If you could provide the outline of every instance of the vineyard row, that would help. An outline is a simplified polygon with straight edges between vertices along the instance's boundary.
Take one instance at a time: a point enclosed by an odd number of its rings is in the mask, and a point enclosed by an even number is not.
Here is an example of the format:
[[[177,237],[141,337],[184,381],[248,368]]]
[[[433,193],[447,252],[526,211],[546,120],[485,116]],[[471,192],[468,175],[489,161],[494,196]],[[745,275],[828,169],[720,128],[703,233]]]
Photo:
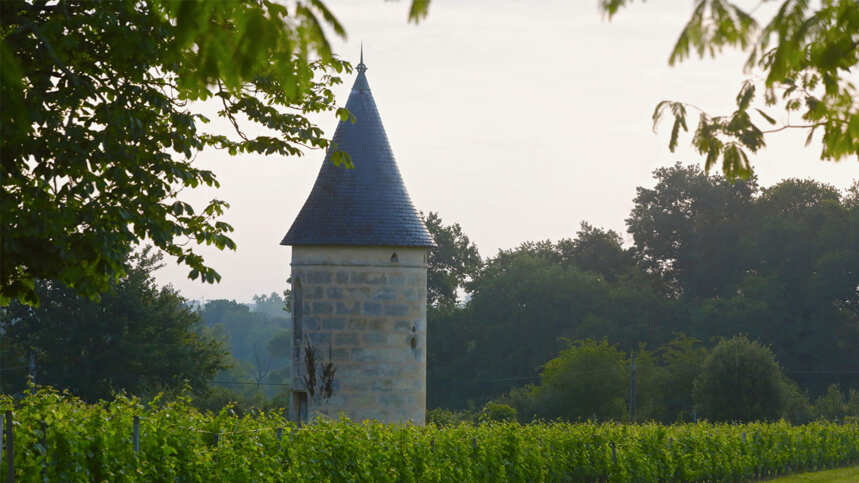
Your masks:
[[[275,411],[238,416],[228,408],[216,414],[200,412],[183,399],[167,403],[157,400],[145,405],[133,398],[119,397],[109,403],[89,404],[50,390],[37,390],[17,402],[0,395],[0,411],[8,411],[0,475],[9,476],[9,455],[13,456],[16,481],[396,481],[653,481],[744,480],[762,478],[793,471],[814,470],[859,462],[859,425],[822,423],[794,426],[787,423],[640,425],[553,422],[538,424],[495,423],[446,427],[322,421],[296,428]]]

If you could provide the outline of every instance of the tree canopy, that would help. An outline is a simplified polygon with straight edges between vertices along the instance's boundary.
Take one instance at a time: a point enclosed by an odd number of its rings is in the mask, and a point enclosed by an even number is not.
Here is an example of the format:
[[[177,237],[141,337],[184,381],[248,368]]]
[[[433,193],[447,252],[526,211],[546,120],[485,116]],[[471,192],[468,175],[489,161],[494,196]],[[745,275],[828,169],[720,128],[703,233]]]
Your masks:
[[[246,153],[300,155],[303,148],[329,148],[325,135],[305,114],[332,110],[345,119],[349,112],[337,109],[331,87],[341,82],[337,74],[351,67],[332,56],[325,29],[344,37],[345,30],[321,1],[294,1],[287,7],[272,1],[193,2],[170,0],[92,2],[75,0],[60,2],[12,0],[0,2],[0,103],[3,107],[0,137],[0,304],[14,299],[37,303],[36,279],[53,279],[83,295],[98,296],[124,273],[124,257],[130,246],[145,240],[189,267],[189,277],[211,283],[221,278],[203,259],[191,242],[232,249],[231,226],[218,219],[228,204],[216,198],[200,208],[183,201],[182,190],[219,184],[213,172],[193,166],[194,156],[206,147]],[[233,134],[204,131],[208,119],[200,113],[200,102],[209,99],[221,105],[219,113],[235,127]],[[259,127],[264,134],[249,137],[249,126]],[[334,162],[349,164],[348,156],[339,152]]]
[[[253,297],[254,302],[253,307],[231,300],[218,299],[205,302],[199,313],[203,324],[226,345],[235,362],[229,371],[219,375],[216,379],[231,389],[240,389],[255,382],[258,387],[247,387],[246,389],[266,388],[265,394],[272,395],[287,384],[292,353],[291,318],[289,313],[283,310],[284,300],[275,292],[267,296],[263,294]]]
[[[42,303],[36,308],[15,301],[0,313],[0,331],[3,351],[0,355],[2,391],[11,393],[24,387],[31,359],[35,382],[69,390],[81,398],[92,401],[110,397],[113,391],[124,391],[139,395],[180,388],[187,383],[192,389],[205,392],[213,375],[228,366],[229,360],[224,346],[203,329],[199,316],[173,288],[156,286],[152,273],[159,265],[161,257],[145,250],[126,259],[125,275],[96,302],[79,296],[71,289],[53,281],[39,281],[35,286]]]
[[[786,386],[779,366],[772,352],[767,348],[743,336],[738,336],[733,338],[724,340],[717,344],[704,363],[700,375],[695,379],[693,397],[703,416],[715,421],[745,422],[776,419],[782,415],[787,403],[787,395]]]
[[[458,290],[462,289],[482,265],[482,260],[475,244],[464,233],[458,222],[451,225],[444,225],[442,220],[438,214],[430,211],[424,221],[437,246],[429,250],[428,261],[427,303],[432,306],[456,304],[458,299]]]
[[[715,57],[727,48],[737,48],[748,53],[743,81],[736,97],[736,110],[722,115],[710,115],[688,101],[665,100],[658,103],[653,114],[654,129],[667,114],[674,117],[668,148],[675,151],[681,131],[689,131],[691,113],[697,112],[698,117],[691,144],[704,158],[707,171],[721,160],[721,170],[727,178],[747,177],[753,172],[748,152],[755,153],[765,146],[766,135],[785,130],[799,130],[807,133],[806,145],[812,143],[816,133],[820,133],[821,160],[838,160],[854,157],[859,161],[859,92],[855,81],[856,69],[859,62],[859,4],[854,0],[823,0],[818,3],[799,0],[780,0],[773,16],[766,23],[755,19],[755,10],[768,1],[749,3],[755,9],[743,8],[730,0],[695,0],[692,15],[680,33],[667,62],[673,66],[694,55]],[[635,0],[599,0],[600,10],[611,18]],[[785,113],[783,122],[775,113],[778,109]]]
[[[454,408],[477,407],[519,385],[537,380],[542,366],[565,350],[561,338],[604,340],[628,353],[639,350],[640,343],[659,354],[660,366],[674,375],[669,381],[655,372],[653,381],[672,397],[651,410],[644,399],[640,401],[641,413],[667,420],[677,417],[692,418],[691,384],[703,359],[694,341],[709,342],[741,333],[771,348],[787,375],[812,395],[819,395],[833,382],[849,388],[859,386],[854,362],[859,356],[859,183],[845,192],[812,180],[788,179],[769,187],[760,187],[754,178],[730,180],[720,175],[708,175],[701,167],[677,165],[654,171],[655,186],[638,188],[627,224],[633,245],[623,246],[617,233],[584,224],[572,239],[528,242],[490,257],[465,285],[469,300],[461,306],[431,308],[428,312],[428,406]],[[520,407],[519,416],[530,414]]]
[[[558,356],[546,363],[541,374],[541,384],[535,394],[540,403],[541,415],[549,418],[561,416],[570,419],[584,418],[595,416],[600,419],[613,418],[618,419],[623,418],[626,412],[625,393],[628,383],[626,355],[605,341],[599,342],[587,339],[579,341],[568,342],[569,346],[560,352]]]

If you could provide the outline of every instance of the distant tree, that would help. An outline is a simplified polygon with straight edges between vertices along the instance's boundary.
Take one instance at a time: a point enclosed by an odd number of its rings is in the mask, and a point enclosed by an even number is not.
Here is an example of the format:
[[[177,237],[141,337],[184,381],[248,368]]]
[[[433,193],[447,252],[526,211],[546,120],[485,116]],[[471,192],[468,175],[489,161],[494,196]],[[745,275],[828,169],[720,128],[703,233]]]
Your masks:
[[[726,281],[718,296],[692,301],[687,305],[690,317],[688,331],[699,338],[726,337],[741,332],[770,346],[785,369],[811,394],[822,394],[832,382],[848,387],[859,384],[859,377],[850,374],[845,361],[856,360],[859,355],[859,244],[859,210],[833,187],[813,181],[788,179],[763,190],[747,208],[748,227],[728,246],[745,254],[730,271],[738,276],[721,278]],[[719,267],[689,265],[701,277],[719,277]]]
[[[463,423],[472,424],[475,420],[475,415],[473,411],[453,411],[441,408],[436,408],[432,409],[429,409],[426,414],[426,424],[433,424],[439,427],[452,426],[456,426]]]
[[[43,303],[36,308],[14,301],[0,316],[0,330],[4,340],[19,348],[19,353],[33,353],[36,383],[67,389],[89,401],[110,397],[112,392],[124,390],[137,395],[178,388],[187,382],[193,389],[204,392],[214,374],[227,367],[228,360],[225,348],[202,329],[198,314],[189,308],[185,300],[170,286],[158,288],[151,273],[158,268],[161,257],[147,249],[128,258],[124,271],[126,275],[116,283],[96,302],[82,297],[58,282],[40,280],[35,287]],[[25,381],[18,380],[19,388]]]
[[[517,410],[514,408],[506,404],[490,401],[485,405],[477,416],[478,422],[512,422],[517,420]]]
[[[628,366],[625,354],[605,341],[597,342],[589,339],[572,342],[555,358],[546,363],[541,374],[541,382],[534,392],[537,416],[548,418],[560,417],[569,420],[584,420],[594,416],[600,419],[624,419],[627,414],[626,396],[628,387]]]
[[[814,405],[814,413],[819,418],[831,421],[841,421],[844,417],[848,415],[848,402],[837,385],[833,384],[828,387],[826,393],[815,400]]]
[[[281,330],[274,334],[269,340],[267,344],[267,351],[268,355],[275,364],[269,377],[270,381],[281,384],[291,384],[291,376],[293,341],[292,329],[288,330]]]
[[[261,313],[273,318],[289,318],[290,314],[286,310],[286,304],[284,298],[276,292],[272,292],[268,295],[262,294],[253,296],[253,311]]]
[[[576,380],[575,384],[596,383],[591,378],[593,374],[612,373],[616,379],[612,379],[613,395],[625,401],[624,413],[620,412],[619,399],[614,399],[617,404],[613,419],[625,419],[632,414],[630,384],[634,376],[635,384],[635,421],[657,420],[669,424],[678,421],[690,421],[693,417],[693,403],[692,399],[693,381],[700,373],[708,351],[699,345],[699,341],[680,335],[655,351],[648,351],[643,344],[633,350],[628,357],[605,341],[593,351],[600,354],[602,362],[591,364],[612,367],[616,362],[625,372],[624,380],[608,369],[594,369],[590,367],[573,369],[574,365],[585,365],[582,354],[586,352],[583,348],[594,349],[595,343],[590,339],[578,342],[576,363],[565,363],[568,373],[564,377]],[[565,384],[563,377],[552,389],[546,383],[546,369],[567,357],[573,350],[569,348],[562,351],[561,355],[545,365],[541,385],[529,384],[515,388],[494,401],[516,408],[521,422],[528,422],[537,417],[548,419],[560,417],[568,418],[564,402],[550,403],[558,390],[562,391]],[[591,361],[599,358],[590,354]],[[634,357],[635,372],[632,371]]]
[[[743,234],[752,228],[751,207],[758,188],[755,179],[730,181],[720,176],[709,176],[696,166],[683,166],[678,163],[671,167],[658,169],[653,173],[657,181],[655,188],[637,188],[632,212],[626,221],[629,233],[633,235],[635,245],[632,251],[644,268],[660,276],[672,294],[693,297],[706,297],[730,293],[734,285],[744,274],[746,254],[740,243]]]
[[[219,299],[207,302],[200,313],[204,325],[222,337],[231,355],[236,361],[236,367],[218,377],[229,386],[233,383],[254,383],[263,389],[266,395],[276,395],[278,386],[263,386],[269,384],[282,384],[287,382],[291,360],[291,323],[287,317],[271,317],[265,311],[257,310],[252,311],[249,305],[230,300]],[[276,294],[272,296],[256,296],[254,300],[274,301],[269,305],[272,310],[279,298]]]
[[[500,255],[489,261],[475,281],[473,296],[464,310],[446,315],[451,321],[447,339],[439,340],[429,331],[431,339],[428,349],[431,353],[438,347],[450,355],[446,366],[451,372],[444,386],[447,397],[457,396],[461,404],[472,398],[478,407],[488,399],[508,391],[513,387],[538,376],[540,367],[559,353],[565,346],[560,337],[578,338],[580,325],[589,323],[590,309],[608,302],[610,288],[599,281],[598,277],[571,267],[563,267],[527,252]]]
[[[702,346],[699,340],[681,334],[658,349],[658,352],[663,370],[656,384],[661,397],[656,417],[664,422],[672,422],[678,420],[690,421],[693,417],[694,404],[692,396],[694,382],[701,372],[709,351]]]
[[[125,255],[129,248],[145,239],[189,268],[189,277],[215,283],[221,277],[188,241],[232,249],[231,225],[217,219],[229,204],[216,198],[201,207],[191,207],[181,192],[204,185],[219,186],[214,173],[193,165],[196,154],[209,147],[231,153],[300,155],[303,148],[329,148],[329,141],[307,115],[337,109],[332,88],[341,82],[338,75],[350,66],[333,57],[324,28],[343,38],[346,31],[322,2],[297,0],[285,5],[270,1],[191,2],[182,0],[44,1],[7,0],[0,3],[0,106],[0,150],[3,160],[0,189],[0,306],[14,299],[28,303],[37,303],[36,279],[55,280],[81,295],[98,296],[125,272]],[[221,105],[218,115],[233,125],[232,134],[201,129],[209,121],[199,110],[206,99]],[[348,155],[336,151],[334,163],[350,165]],[[256,136],[249,135],[253,126],[272,132]],[[344,109],[336,110],[343,120],[350,116]]]
[[[252,411],[276,410],[285,415],[289,409],[291,394],[288,387],[282,387],[273,395],[268,395],[260,389],[253,386],[235,386],[231,388],[219,386],[213,386],[204,394],[193,394],[192,405],[200,409],[208,410],[216,413],[229,405],[231,411],[241,416]],[[174,394],[168,393],[165,398],[169,400]]]
[[[558,242],[558,248],[563,252],[568,251],[572,263],[583,270],[601,275],[607,280],[612,282],[624,275],[630,275],[637,271],[637,267],[631,253],[623,248],[621,236],[613,230],[607,230],[595,227],[586,222],[582,222],[581,226],[574,239],[566,239]]]
[[[26,380],[28,369],[28,354],[26,348],[19,345],[9,337],[4,336],[2,325],[0,325],[0,394],[10,394],[22,389],[22,382]]]
[[[784,419],[789,421],[794,424],[807,424],[815,418],[814,411],[806,391],[802,388],[794,381],[789,379],[785,379],[785,393],[786,403],[783,414]]]
[[[850,417],[854,418],[855,421],[859,422],[859,389],[850,389],[848,393],[847,403],[847,407],[848,413]]]
[[[537,378],[540,367],[566,347],[559,339],[607,338],[628,351],[636,349],[641,341],[656,347],[668,340],[678,324],[672,301],[666,300],[648,277],[644,277],[633,263],[616,273],[625,273],[610,282],[601,271],[609,273],[622,266],[611,263],[590,266],[594,271],[584,271],[576,264],[579,254],[577,240],[563,240],[557,244],[546,241],[525,243],[514,249],[501,251],[487,261],[467,287],[473,296],[463,309],[432,310],[427,313],[430,326],[428,346],[428,398],[430,406],[440,405],[457,408],[467,407],[470,400],[477,408],[487,400],[507,392],[516,386]],[[606,247],[604,260],[613,260],[616,254],[622,256],[610,243],[586,243],[581,245]]]
[[[693,397],[700,415],[714,421],[729,421],[746,422],[777,419],[783,415],[788,403],[785,381],[780,368],[771,350],[741,335],[728,339],[724,339],[715,346],[705,361],[700,374],[694,381]]]
[[[752,168],[747,151],[754,153],[765,146],[765,135],[788,129],[800,130],[808,134],[806,144],[811,144],[815,132],[821,132],[821,160],[836,160],[859,156],[859,107],[855,101],[859,94],[854,76],[859,59],[859,42],[854,34],[859,30],[859,4],[854,0],[824,0],[820,2],[781,0],[775,14],[762,26],[753,16],[758,7],[750,10],[728,0],[695,0],[692,15],[681,32],[668,59],[670,65],[678,64],[693,55],[714,57],[726,48],[738,48],[749,53],[745,66],[746,77],[736,97],[737,109],[728,115],[711,116],[689,102],[661,101],[653,113],[654,128],[667,113],[674,117],[669,144],[672,151],[677,147],[680,130],[687,131],[687,111],[698,111],[698,122],[692,141],[693,146],[705,159],[707,171],[721,159],[721,171],[729,178],[750,176]],[[635,0],[599,0],[600,9],[610,17]],[[784,121],[778,121],[772,109],[782,109]],[[761,95],[764,103],[755,102],[755,97]]]
[[[463,232],[459,223],[445,226],[437,213],[429,212],[424,221],[437,246],[429,250],[427,278],[428,304],[432,306],[445,305],[453,305],[457,303],[458,292],[482,265],[482,260],[476,246]]]
[[[269,353],[276,358],[286,359],[292,357],[292,352],[291,348],[292,342],[292,334],[290,330],[284,330],[276,333],[268,342],[267,348]]]

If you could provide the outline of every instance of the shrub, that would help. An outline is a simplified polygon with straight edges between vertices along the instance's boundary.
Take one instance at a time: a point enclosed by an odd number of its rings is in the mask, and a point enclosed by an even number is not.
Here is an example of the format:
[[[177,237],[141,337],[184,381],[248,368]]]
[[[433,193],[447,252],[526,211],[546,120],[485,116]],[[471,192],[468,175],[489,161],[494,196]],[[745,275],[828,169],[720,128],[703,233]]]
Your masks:
[[[467,423],[472,423],[474,420],[474,416],[472,412],[468,411],[453,411],[441,408],[434,408],[426,412],[426,424],[434,424],[437,426],[455,426],[464,422]]]
[[[841,420],[848,415],[848,404],[844,396],[836,384],[833,384],[828,387],[826,394],[817,398],[815,401],[813,409],[817,418],[836,422]]]
[[[586,420],[593,417],[601,419],[624,419],[627,413],[625,397],[627,393],[628,381],[626,355],[617,348],[604,340],[600,342],[587,339],[573,342],[554,359],[547,362],[541,375],[541,384],[535,392],[536,401],[535,406],[537,416],[548,418],[562,418],[568,420]]]
[[[710,354],[704,363],[703,370],[695,380],[693,391],[693,399],[701,416],[716,421],[743,421],[772,420],[777,419],[783,415],[788,403],[787,387],[779,366],[771,350],[740,334],[734,338],[720,341]]]
[[[488,402],[481,411],[478,416],[478,421],[482,423],[495,421],[498,422],[512,422],[517,421],[517,410],[514,408],[506,404],[495,402]]]

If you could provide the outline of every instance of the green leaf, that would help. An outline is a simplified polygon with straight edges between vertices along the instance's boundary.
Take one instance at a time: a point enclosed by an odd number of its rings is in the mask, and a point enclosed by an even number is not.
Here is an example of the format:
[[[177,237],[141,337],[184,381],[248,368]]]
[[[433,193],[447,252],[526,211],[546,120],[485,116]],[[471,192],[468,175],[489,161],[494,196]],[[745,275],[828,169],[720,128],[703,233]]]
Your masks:
[[[429,10],[430,0],[412,0],[408,15],[408,21],[417,24],[428,16]]]
[[[813,138],[813,136],[817,126],[813,126],[810,130],[808,135],[805,141],[805,147],[809,146]]]
[[[749,81],[745,81],[740,91],[737,96],[736,100],[737,104],[739,110],[746,110],[754,97],[755,91],[755,86]]]
[[[663,100],[658,103],[654,109],[652,116],[652,128],[655,132],[659,122],[660,121],[665,110],[670,107],[671,101],[667,100]]]
[[[776,125],[776,120],[770,116],[760,109],[756,108],[755,110],[768,122],[772,125]]]

